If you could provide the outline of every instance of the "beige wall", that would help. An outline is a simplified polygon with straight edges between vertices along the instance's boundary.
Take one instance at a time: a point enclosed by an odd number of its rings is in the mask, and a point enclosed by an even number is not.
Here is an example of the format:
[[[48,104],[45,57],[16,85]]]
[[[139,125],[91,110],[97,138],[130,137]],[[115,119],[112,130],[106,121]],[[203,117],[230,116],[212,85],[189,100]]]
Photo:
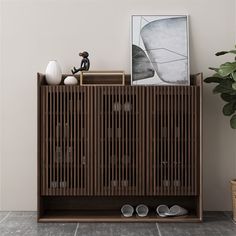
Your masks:
[[[138,0],[121,0],[117,1],[105,0],[11,0],[1,0],[2,6],[0,15],[3,22],[1,34],[1,68],[0,99],[1,104],[0,111],[3,115],[1,119],[0,180],[0,198],[2,210],[36,210],[36,204],[36,104],[36,71],[44,72],[47,62],[52,59],[57,59],[65,72],[69,72],[71,67],[80,63],[78,52],[85,49],[91,53],[91,69],[124,69],[128,74],[130,71],[129,49],[130,14],[171,14],[190,13],[190,53],[191,73],[202,72],[206,75],[210,74],[207,66],[216,65],[225,60],[225,58],[217,58],[213,56],[217,50],[230,49],[235,43],[235,0],[229,0]],[[231,206],[228,180],[236,176],[236,131],[229,129],[229,119],[221,115],[222,103],[218,97],[212,95],[210,86],[204,86],[204,191],[204,208],[210,210],[229,210]]]

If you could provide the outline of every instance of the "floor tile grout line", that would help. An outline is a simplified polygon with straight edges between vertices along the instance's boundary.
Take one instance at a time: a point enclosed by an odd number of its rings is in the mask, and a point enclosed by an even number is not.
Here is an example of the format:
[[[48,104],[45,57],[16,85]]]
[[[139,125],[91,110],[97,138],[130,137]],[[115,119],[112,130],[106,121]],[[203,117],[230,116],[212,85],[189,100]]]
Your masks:
[[[11,212],[7,212],[9,213],[0,221],[0,224],[9,216]]]
[[[156,223],[156,227],[158,231],[159,236],[163,236],[162,235],[159,228],[158,223]]]
[[[79,223],[77,223],[76,229],[74,235],[75,236],[77,235],[77,232],[79,227]]]

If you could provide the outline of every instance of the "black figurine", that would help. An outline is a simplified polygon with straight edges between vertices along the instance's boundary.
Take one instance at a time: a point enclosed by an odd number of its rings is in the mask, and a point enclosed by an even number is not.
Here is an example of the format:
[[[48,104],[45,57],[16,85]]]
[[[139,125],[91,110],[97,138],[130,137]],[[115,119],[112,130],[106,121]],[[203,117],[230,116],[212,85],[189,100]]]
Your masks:
[[[83,58],[81,62],[80,68],[76,69],[74,66],[72,70],[71,69],[72,74],[74,74],[80,71],[88,71],[90,66],[90,62],[88,58],[89,54],[89,53],[85,51],[81,53],[79,53],[79,56],[82,56]]]

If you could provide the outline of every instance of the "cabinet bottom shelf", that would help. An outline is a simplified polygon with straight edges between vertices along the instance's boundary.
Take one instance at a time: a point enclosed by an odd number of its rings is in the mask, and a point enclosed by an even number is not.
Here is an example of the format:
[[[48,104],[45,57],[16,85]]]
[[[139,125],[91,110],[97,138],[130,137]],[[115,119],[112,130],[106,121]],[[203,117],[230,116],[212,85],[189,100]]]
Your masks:
[[[63,210],[61,211],[52,210],[45,212],[45,214],[38,219],[38,222],[202,222],[201,218],[194,214],[189,214],[185,216],[169,217],[164,217],[166,218],[161,217],[154,213],[149,214],[147,217],[139,217],[135,215],[131,217],[125,217],[121,215],[119,211],[114,211],[110,210],[104,211],[91,211],[93,210],[85,211],[73,211]]]
[[[200,222],[202,219],[202,212],[200,198],[199,196],[112,196],[108,197],[94,196],[85,196],[81,197],[71,196],[66,197],[64,196],[41,196],[39,199],[38,222]],[[170,207],[174,205],[178,205],[183,207],[189,211],[188,216],[168,217],[163,218],[158,216],[156,212],[156,207],[163,204],[164,204]],[[135,209],[135,207],[141,204],[145,204],[149,209],[148,217],[140,217],[135,214],[131,217],[124,217],[121,213],[121,207],[126,204],[130,204]]]

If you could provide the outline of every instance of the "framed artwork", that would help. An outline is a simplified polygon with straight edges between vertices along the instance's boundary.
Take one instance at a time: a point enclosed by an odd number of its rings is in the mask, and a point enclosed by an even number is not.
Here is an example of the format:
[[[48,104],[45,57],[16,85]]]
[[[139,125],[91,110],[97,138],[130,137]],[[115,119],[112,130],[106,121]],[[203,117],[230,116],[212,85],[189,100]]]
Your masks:
[[[188,15],[132,15],[132,37],[132,69],[131,67],[132,85],[186,85],[190,84],[189,65],[189,45],[188,22]]]

